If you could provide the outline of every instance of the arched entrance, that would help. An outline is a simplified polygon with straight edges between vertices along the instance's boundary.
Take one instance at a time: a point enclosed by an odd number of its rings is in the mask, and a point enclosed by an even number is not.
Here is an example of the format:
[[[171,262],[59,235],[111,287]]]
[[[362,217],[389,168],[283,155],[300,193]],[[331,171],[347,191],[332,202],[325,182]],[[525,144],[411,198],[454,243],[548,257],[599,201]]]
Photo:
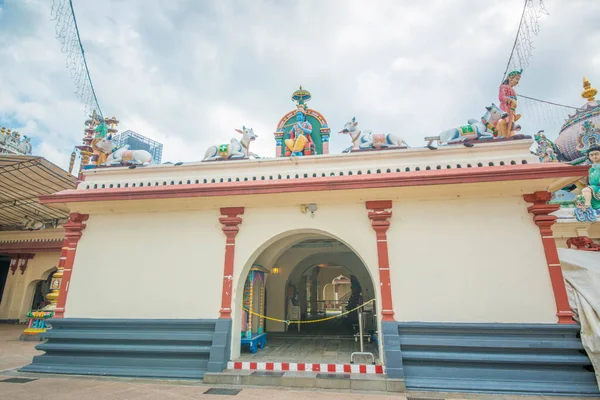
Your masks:
[[[35,285],[35,287],[32,299],[31,310],[39,310],[46,306],[48,303],[46,296],[50,291],[50,284],[52,280],[52,276],[57,269],[58,268],[54,267],[42,273],[42,280],[37,280],[32,282],[31,285]]]
[[[349,363],[351,354],[360,350],[358,330],[358,313],[352,309],[365,303],[369,303],[364,310],[363,320],[365,324],[363,339],[366,351],[373,353],[374,358],[379,362],[379,322],[377,316],[377,294],[370,270],[355,251],[339,239],[323,232],[292,232],[269,243],[260,250],[241,273],[234,294],[234,303],[241,312],[234,312],[232,354],[232,359],[238,361],[253,361],[321,363]],[[244,335],[249,321],[257,332],[267,332],[267,342],[264,349],[251,350],[247,344],[241,345],[240,335]],[[253,301],[248,300],[248,289],[257,287],[248,283],[257,268],[265,270],[264,304],[255,304],[256,295],[253,291]],[[254,304],[253,312],[263,309],[267,319],[251,317],[241,308]],[[298,319],[302,323],[286,323]],[[362,362],[358,356],[355,362]]]

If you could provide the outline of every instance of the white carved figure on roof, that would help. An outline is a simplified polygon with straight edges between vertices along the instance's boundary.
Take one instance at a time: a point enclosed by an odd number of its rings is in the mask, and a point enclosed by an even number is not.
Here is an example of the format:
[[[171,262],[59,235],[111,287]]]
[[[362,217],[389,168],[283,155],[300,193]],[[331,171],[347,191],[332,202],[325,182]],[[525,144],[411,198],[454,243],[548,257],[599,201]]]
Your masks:
[[[249,147],[252,141],[256,139],[259,135],[254,134],[253,129],[244,127],[243,125],[242,130],[235,129],[238,133],[242,134],[242,139],[232,138],[229,144],[215,145],[209,147],[206,151],[203,161],[208,161],[228,159],[246,159],[250,157]]]
[[[106,155],[106,159],[104,165],[110,166],[121,165],[149,165],[152,161],[152,156],[147,150],[129,150],[130,146],[126,145],[122,147],[117,147],[112,140],[112,134],[104,137],[95,139],[93,145]]]
[[[542,162],[558,162],[555,147],[553,142],[544,135],[544,131],[540,130],[534,137],[535,141],[536,141],[538,146],[533,154],[537,155],[541,163]]]
[[[365,131],[364,133],[357,127],[358,123],[354,117],[345,124],[343,129],[338,133],[343,134],[348,134],[351,138],[353,146],[352,147],[353,150],[360,149],[378,149],[392,147],[409,147],[405,141],[398,135],[392,133],[384,134],[374,134],[370,131]]]
[[[474,145],[465,141],[469,140],[494,139],[496,131],[496,126],[500,119],[508,115],[493,103],[486,108],[486,112],[480,120],[473,119],[469,119],[467,125],[457,127],[446,130],[440,133],[438,137],[432,137],[428,138],[430,141],[429,148],[434,149],[431,145],[431,142],[436,139],[445,144],[462,143],[469,148]]]
[[[28,136],[24,136],[22,141],[18,144],[17,149],[20,153],[28,155],[30,155],[32,151],[32,146],[30,142],[31,140]]]
[[[30,217],[26,216],[23,223],[24,229],[29,230],[37,230],[41,229],[45,227],[45,224],[41,222],[37,221]]]
[[[19,139],[20,135],[18,132],[14,131],[13,132],[8,134],[6,138],[5,144],[8,146],[17,147],[19,143]]]

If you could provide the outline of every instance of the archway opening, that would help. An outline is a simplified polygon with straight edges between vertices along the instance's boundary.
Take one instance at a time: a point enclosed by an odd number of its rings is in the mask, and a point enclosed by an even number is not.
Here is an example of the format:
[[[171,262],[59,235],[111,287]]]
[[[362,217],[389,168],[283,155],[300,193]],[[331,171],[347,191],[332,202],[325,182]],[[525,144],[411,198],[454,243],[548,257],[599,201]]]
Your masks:
[[[244,276],[245,282],[242,296],[237,295],[243,309],[240,315],[241,346],[239,357],[234,357],[237,361],[319,363],[379,362],[378,339],[378,327],[375,286],[368,269],[358,255],[348,246],[336,238],[317,234],[299,234],[276,241],[262,252],[252,264],[249,272]],[[357,307],[361,310],[364,352],[371,353],[373,357],[356,355],[351,358],[352,354],[360,351],[359,313]],[[249,343],[251,339],[261,335],[255,344]]]
[[[50,290],[50,286],[52,279],[52,275],[58,268],[52,268],[44,279],[38,281],[34,281],[35,287],[33,295],[32,300],[31,310],[39,310],[43,308],[50,303],[47,301],[46,297]],[[44,272],[44,277],[46,274]]]

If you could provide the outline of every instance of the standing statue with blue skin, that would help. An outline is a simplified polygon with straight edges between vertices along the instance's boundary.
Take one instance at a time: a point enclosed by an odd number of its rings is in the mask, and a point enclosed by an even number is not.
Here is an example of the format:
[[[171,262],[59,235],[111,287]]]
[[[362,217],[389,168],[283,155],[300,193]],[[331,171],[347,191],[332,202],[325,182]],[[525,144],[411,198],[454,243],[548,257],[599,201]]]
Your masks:
[[[312,125],[306,119],[304,107],[303,105],[298,105],[296,115],[296,123],[290,128],[289,132],[290,138],[285,140],[286,150],[286,156],[299,156],[312,154],[311,149],[314,144],[311,136],[312,130]]]

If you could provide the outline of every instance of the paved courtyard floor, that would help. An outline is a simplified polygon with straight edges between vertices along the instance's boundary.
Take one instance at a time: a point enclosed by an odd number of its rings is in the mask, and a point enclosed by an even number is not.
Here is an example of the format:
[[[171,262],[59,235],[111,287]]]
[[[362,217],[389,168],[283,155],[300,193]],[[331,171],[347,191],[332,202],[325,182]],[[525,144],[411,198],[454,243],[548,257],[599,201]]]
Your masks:
[[[16,369],[28,364],[33,356],[42,353],[33,349],[38,342],[26,342],[18,340],[24,325],[0,325],[0,400],[146,400],[241,399],[259,399],[296,400],[309,398],[313,400],[373,400],[384,399],[407,400],[407,397],[417,400],[440,399],[526,400],[568,399],[564,397],[518,396],[461,394],[457,393],[409,392],[404,394],[364,393],[353,391],[313,390],[303,390],[280,388],[236,387],[232,386],[210,385],[197,381],[167,381],[144,379],[133,379],[102,377],[89,377],[20,373]]]

